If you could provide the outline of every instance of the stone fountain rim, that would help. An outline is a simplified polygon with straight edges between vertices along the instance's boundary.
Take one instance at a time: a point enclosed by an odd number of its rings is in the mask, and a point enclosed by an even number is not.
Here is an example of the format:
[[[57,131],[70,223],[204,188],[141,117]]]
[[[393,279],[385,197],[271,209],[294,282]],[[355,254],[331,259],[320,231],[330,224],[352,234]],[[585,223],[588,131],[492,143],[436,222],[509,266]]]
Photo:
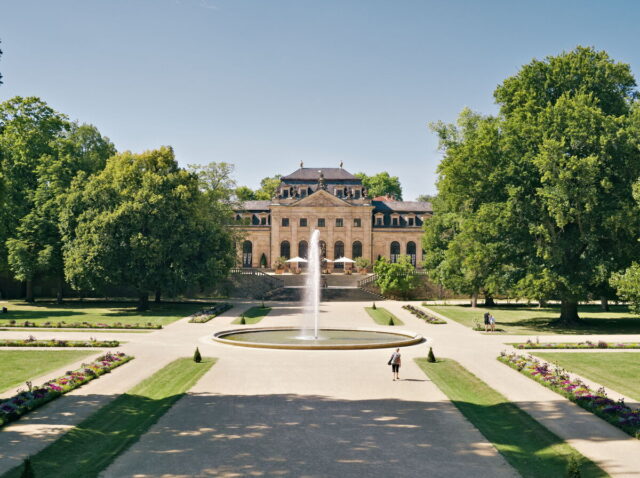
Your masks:
[[[370,328],[348,328],[332,327],[320,328],[320,331],[356,331],[382,333],[404,337],[404,340],[400,340],[393,342],[362,344],[285,344],[271,343],[243,342],[225,339],[224,336],[235,334],[287,330],[296,331],[301,329],[297,327],[277,326],[279,327],[249,328],[231,329],[219,331],[213,334],[213,340],[228,345],[255,348],[281,349],[294,350],[351,350],[376,349],[402,347],[418,344],[425,340],[422,335],[409,331],[402,330],[392,331]]]

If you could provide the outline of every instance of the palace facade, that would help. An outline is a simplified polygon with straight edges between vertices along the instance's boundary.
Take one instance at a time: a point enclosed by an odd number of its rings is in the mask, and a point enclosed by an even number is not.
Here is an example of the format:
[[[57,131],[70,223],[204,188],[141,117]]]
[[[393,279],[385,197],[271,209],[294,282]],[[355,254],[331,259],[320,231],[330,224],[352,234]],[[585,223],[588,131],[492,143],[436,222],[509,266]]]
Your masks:
[[[306,168],[301,165],[298,170],[282,178],[275,197],[270,200],[245,201],[236,212],[237,227],[241,229],[244,239],[238,246],[241,267],[274,267],[276,258],[282,256],[288,259],[295,256],[306,258],[310,237],[315,228],[320,231],[322,255],[333,260],[343,257],[354,259],[364,257],[373,262],[380,257],[385,257],[395,263],[400,255],[409,255],[415,265],[419,266],[422,260],[421,236],[423,222],[432,215],[431,203],[412,201],[398,201],[385,197],[369,198],[361,180],[342,168]],[[342,264],[334,264],[335,269]]]

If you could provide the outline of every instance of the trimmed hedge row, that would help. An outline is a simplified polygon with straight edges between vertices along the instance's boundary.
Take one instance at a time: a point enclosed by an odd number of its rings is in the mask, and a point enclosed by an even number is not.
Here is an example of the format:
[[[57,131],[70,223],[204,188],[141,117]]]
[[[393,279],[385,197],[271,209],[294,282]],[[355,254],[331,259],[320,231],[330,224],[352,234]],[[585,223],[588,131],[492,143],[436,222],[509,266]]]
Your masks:
[[[32,336],[31,336],[26,339],[21,340],[15,339],[0,339],[0,347],[118,347],[121,343],[116,340],[104,340],[100,341],[93,339],[87,341],[73,340],[50,339],[44,340],[39,340]]]
[[[82,364],[82,367],[74,371],[69,371],[64,375],[48,382],[39,387],[33,387],[31,382],[26,382],[29,390],[21,392],[8,399],[0,401],[0,428],[8,423],[16,420],[33,410],[71,391],[125,363],[133,359],[133,357],[120,352],[115,354],[107,353],[88,364]]]
[[[446,324],[447,322],[437,317],[428,314],[422,310],[410,305],[404,305],[402,308],[409,311],[414,315],[428,323],[433,324]]]
[[[232,308],[234,304],[226,303],[218,303],[213,306],[202,310],[190,316],[189,323],[205,323],[209,321],[224,312]]]

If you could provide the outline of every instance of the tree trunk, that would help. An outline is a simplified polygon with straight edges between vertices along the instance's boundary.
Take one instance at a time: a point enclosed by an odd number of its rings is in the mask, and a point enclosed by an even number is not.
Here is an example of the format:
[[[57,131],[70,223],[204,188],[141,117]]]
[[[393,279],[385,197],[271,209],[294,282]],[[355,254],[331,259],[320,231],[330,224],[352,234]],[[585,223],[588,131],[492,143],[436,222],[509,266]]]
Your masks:
[[[610,311],[609,303],[607,298],[603,297],[601,299],[601,307],[603,311],[608,312]]]
[[[34,302],[33,287],[33,281],[31,280],[27,280],[26,283],[26,299],[25,297],[26,302]]]
[[[477,293],[473,293],[471,297],[471,307],[473,308],[477,308],[478,297],[478,293],[476,292]]]
[[[154,302],[157,303],[161,303],[161,290],[159,289],[155,291],[155,295]]]
[[[493,307],[496,305],[492,295],[488,294],[485,294],[485,304],[484,302],[485,307]]]
[[[561,304],[561,310],[560,321],[566,323],[577,323],[580,319],[578,315],[578,304],[576,300],[572,299],[562,299]]]
[[[56,300],[57,303],[60,304],[63,302],[63,297],[64,279],[61,275],[58,279],[58,284]]]
[[[540,299],[539,302],[538,308],[543,308],[547,307],[547,303],[546,299]]]
[[[146,292],[140,292],[139,297],[137,309],[139,311],[145,311],[149,309],[149,300],[148,293]]]

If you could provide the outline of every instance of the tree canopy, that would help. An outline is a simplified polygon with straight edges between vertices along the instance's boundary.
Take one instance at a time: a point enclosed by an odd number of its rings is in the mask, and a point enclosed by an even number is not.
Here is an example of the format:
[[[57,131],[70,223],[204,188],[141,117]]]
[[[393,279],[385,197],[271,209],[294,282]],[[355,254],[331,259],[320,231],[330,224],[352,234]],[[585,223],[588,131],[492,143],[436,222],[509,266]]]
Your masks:
[[[419,278],[414,274],[415,270],[410,257],[406,255],[399,256],[398,262],[392,263],[385,258],[381,258],[374,264],[374,272],[377,276],[376,283],[380,288],[381,294],[391,294],[405,299],[410,297],[412,291],[417,287]]]
[[[439,167],[438,198],[435,204],[436,214],[452,215],[452,219],[428,222],[424,245],[428,252],[428,269],[443,283],[447,281],[440,276],[447,270],[449,283],[456,277],[464,279],[456,289],[495,292],[501,290],[537,290],[562,301],[561,320],[577,321],[577,302],[595,291],[603,291],[612,273],[626,267],[638,252],[639,214],[632,196],[632,186],[640,174],[640,157],[638,146],[640,135],[640,113],[636,99],[635,82],[628,65],[615,62],[604,52],[578,46],[574,51],[532,62],[497,87],[495,96],[501,110],[497,117],[482,116],[468,110],[462,111],[457,125],[435,124],[444,157]],[[429,252],[428,246],[438,243],[441,251]],[[480,275],[470,274],[470,264]]]
[[[16,279],[27,282],[27,301],[33,301],[31,282],[38,271],[59,278],[58,300],[62,300],[62,291],[64,272],[62,257],[62,240],[59,229],[61,207],[68,189],[74,177],[81,171],[89,175],[99,171],[104,168],[107,159],[116,152],[114,145],[100,134],[93,125],[79,125],[74,123],[69,126],[69,130],[51,142],[51,154],[43,157],[36,171],[38,179],[37,187],[33,193],[33,204],[31,210],[21,218],[13,236],[7,240],[8,261]]]
[[[388,172],[382,172],[372,176],[369,176],[361,172],[354,175],[361,179],[364,187],[367,191],[368,196],[372,198],[380,196],[389,196],[394,199],[398,200],[402,200],[402,188],[398,176],[390,176]]]
[[[66,279],[74,286],[99,290],[110,285],[128,285],[136,290],[139,296],[139,308],[146,309],[149,292],[162,290],[174,293],[182,292],[195,283],[203,287],[214,283],[227,274],[235,259],[233,242],[226,230],[207,208],[209,203],[200,189],[200,182],[197,176],[179,168],[171,148],[164,147],[139,154],[126,152],[111,157],[102,171],[89,177],[80,173],[71,185],[62,219],[62,228],[65,241],[64,258]]]

